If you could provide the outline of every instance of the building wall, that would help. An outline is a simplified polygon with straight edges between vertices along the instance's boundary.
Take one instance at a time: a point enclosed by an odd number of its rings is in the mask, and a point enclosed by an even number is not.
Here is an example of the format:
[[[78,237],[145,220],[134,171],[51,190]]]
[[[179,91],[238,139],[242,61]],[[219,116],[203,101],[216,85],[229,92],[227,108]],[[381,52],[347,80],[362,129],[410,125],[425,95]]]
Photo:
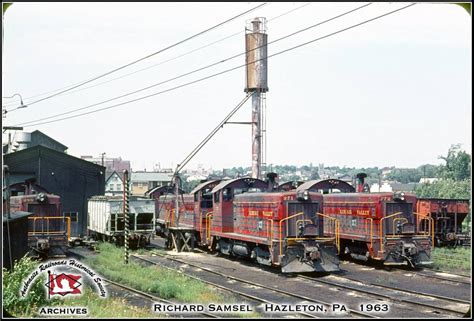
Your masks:
[[[105,194],[108,195],[114,196],[115,195],[121,195],[123,192],[123,183],[120,177],[115,173],[107,180],[105,188]]]
[[[145,192],[149,190],[149,183],[147,182],[133,182],[131,185],[131,194],[135,196],[141,196],[145,195]]]
[[[29,251],[28,244],[28,215],[22,215],[21,217],[14,219],[10,219],[3,218],[3,267],[7,269],[11,269],[10,260],[13,265],[15,261],[20,259]],[[12,214],[12,218],[16,216],[15,214]],[[10,257],[10,250],[11,252],[11,260]]]
[[[15,172],[34,172],[38,184],[49,190],[49,192],[60,196],[62,212],[77,212],[78,222],[72,222],[71,227],[72,236],[83,235],[87,234],[87,199],[95,195],[104,195],[105,191],[105,168],[62,153],[56,152],[43,147],[35,147],[18,152],[5,155],[5,163],[10,167],[11,181],[15,181]]]

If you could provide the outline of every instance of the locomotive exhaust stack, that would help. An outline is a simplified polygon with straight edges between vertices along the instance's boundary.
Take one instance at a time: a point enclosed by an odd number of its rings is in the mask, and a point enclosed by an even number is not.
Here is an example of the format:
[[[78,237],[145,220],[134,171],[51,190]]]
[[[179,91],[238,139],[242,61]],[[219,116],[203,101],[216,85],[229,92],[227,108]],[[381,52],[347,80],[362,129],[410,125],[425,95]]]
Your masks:
[[[356,192],[360,193],[365,192],[367,192],[368,186],[369,185],[365,184],[365,179],[367,176],[367,174],[365,173],[358,173],[356,176]]]

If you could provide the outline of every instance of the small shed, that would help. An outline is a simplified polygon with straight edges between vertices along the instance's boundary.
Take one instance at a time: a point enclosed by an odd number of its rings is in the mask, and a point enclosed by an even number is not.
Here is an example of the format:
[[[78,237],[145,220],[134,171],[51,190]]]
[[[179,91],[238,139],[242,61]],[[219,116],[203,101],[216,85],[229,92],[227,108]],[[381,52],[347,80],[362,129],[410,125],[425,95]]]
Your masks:
[[[11,269],[15,262],[27,254],[29,250],[28,245],[28,217],[33,213],[18,211],[11,214],[9,219],[5,214],[3,218],[3,268]]]

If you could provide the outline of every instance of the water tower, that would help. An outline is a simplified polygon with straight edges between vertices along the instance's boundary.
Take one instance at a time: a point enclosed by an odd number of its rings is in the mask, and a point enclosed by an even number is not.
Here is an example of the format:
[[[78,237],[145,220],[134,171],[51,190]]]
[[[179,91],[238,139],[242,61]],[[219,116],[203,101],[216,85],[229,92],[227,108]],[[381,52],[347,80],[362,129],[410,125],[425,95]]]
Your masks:
[[[266,129],[265,120],[265,112],[262,113],[262,107],[265,108],[265,94],[268,90],[267,75],[267,45],[266,22],[266,18],[255,18],[247,24],[245,37],[246,45],[246,85],[245,92],[252,92],[252,178],[261,178],[262,165],[266,163],[263,158],[265,155],[265,147],[266,143],[265,138]]]

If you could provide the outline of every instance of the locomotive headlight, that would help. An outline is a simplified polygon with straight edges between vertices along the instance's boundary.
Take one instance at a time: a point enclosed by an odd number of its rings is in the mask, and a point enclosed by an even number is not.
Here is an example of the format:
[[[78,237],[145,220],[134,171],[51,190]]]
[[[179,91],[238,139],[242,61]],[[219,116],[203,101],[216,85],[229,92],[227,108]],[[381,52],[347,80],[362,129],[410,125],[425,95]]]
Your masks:
[[[42,203],[46,202],[48,198],[47,197],[44,193],[40,193],[36,196],[36,200],[41,203]]]
[[[303,192],[303,198],[304,200],[308,200],[309,198],[309,192],[310,191],[306,190]]]
[[[308,190],[300,191],[302,190],[298,191],[297,190],[296,196],[299,201],[308,201],[310,198],[309,192]]]
[[[395,192],[393,196],[393,199],[396,201],[404,201],[405,199],[405,193],[403,192]]]

